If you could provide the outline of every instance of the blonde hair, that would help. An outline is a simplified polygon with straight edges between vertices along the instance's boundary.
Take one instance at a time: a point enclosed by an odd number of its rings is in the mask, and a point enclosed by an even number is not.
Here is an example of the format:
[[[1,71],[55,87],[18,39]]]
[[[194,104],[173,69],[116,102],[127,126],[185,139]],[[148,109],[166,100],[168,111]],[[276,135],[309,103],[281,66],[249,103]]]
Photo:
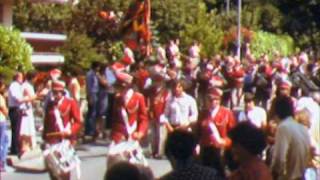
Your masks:
[[[298,110],[295,112],[295,120],[308,128],[310,128],[311,124],[310,119],[310,114],[309,110],[305,109],[307,108],[302,108],[304,109]]]

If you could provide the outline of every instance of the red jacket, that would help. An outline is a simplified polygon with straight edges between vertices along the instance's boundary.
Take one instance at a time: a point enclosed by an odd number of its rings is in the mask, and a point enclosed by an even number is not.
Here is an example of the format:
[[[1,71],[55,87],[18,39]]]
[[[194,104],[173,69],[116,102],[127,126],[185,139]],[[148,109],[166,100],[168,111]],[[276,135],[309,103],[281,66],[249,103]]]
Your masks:
[[[164,112],[166,104],[168,100],[169,95],[169,91],[164,88],[160,90],[160,91],[156,93],[154,89],[153,92],[150,96],[150,114],[151,112],[153,116],[153,120],[157,121],[155,122],[160,122],[160,117]]]
[[[111,136],[113,141],[117,143],[123,140],[127,140],[129,138],[129,134],[121,111],[123,106],[124,106],[128,116],[128,121],[130,126],[134,124],[135,122],[137,123],[137,127],[134,132],[139,132],[143,134],[144,136],[147,132],[148,126],[148,120],[147,109],[145,104],[145,100],[144,96],[140,93],[136,92],[135,91],[127,104],[125,104],[122,96],[118,95],[116,97],[114,107],[115,111],[114,112],[114,123],[113,121]]]
[[[61,103],[62,104],[56,105],[54,102],[50,102],[47,107],[44,122],[44,128],[43,137],[46,142],[50,144],[56,143],[61,141],[64,138],[68,138],[74,140],[76,139],[76,135],[77,135],[81,127],[80,109],[78,105],[75,100],[68,98],[64,97],[64,98]],[[57,105],[59,111],[65,128],[69,122],[71,126],[71,136],[69,137],[64,137],[58,134],[60,131],[54,112],[54,110]]]
[[[222,138],[227,142],[226,147],[230,145],[231,145],[231,141],[228,137],[227,135],[230,129],[231,129],[236,125],[236,121],[233,112],[227,108],[222,106],[221,105],[217,113],[213,118],[211,115],[211,111],[207,110],[201,113],[200,120],[199,118],[199,123],[201,123],[200,128],[200,144],[204,146],[212,146],[212,145],[216,146],[217,142],[216,141],[212,135],[211,131],[208,125],[208,122],[213,122],[216,126],[219,132],[221,138]]]

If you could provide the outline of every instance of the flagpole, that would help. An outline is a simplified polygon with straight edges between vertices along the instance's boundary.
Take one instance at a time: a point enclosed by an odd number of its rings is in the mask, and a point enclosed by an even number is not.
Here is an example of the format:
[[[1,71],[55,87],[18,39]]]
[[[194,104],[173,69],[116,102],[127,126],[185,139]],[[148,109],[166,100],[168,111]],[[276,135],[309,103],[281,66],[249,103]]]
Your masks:
[[[238,20],[237,35],[237,56],[240,60],[241,58],[241,12],[242,0],[238,0],[238,15],[237,13]]]

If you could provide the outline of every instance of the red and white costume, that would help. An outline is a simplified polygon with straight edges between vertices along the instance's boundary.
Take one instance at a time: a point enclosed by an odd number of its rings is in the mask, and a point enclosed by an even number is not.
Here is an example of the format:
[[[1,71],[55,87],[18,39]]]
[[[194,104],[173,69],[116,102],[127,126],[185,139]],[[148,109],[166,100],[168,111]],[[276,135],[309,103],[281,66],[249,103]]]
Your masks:
[[[125,94],[117,94],[116,96],[114,110],[115,108],[114,117],[114,121],[111,134],[112,140],[116,143],[127,140],[132,138],[132,134],[136,132],[142,133],[143,137],[146,133],[148,128],[148,121],[147,108],[145,104],[145,98],[141,93],[135,92],[130,88]]]
[[[64,97],[57,103],[53,102],[53,101],[48,104],[44,121],[44,128],[43,137],[46,142],[50,144],[58,143],[59,142],[65,138],[58,133],[61,133],[66,132],[71,133],[70,139],[75,141],[76,136],[78,133],[81,127],[80,114],[80,110],[76,101],[70,98]]]
[[[201,132],[200,144],[204,146],[210,146],[218,144],[218,140],[219,137],[222,139],[227,142],[227,147],[231,142],[227,135],[227,134],[231,128],[232,129],[236,124],[236,122],[232,111],[225,107],[221,106],[220,106],[210,111],[205,111],[203,114],[203,119],[199,120],[203,124],[201,127],[202,131]],[[215,133],[214,127],[214,125],[218,131],[218,138]]]

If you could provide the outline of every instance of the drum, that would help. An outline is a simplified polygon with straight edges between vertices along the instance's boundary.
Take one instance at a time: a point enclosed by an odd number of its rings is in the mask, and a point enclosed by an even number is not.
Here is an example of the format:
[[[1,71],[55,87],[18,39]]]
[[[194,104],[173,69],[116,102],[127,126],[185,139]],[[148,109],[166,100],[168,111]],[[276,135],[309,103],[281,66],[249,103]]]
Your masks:
[[[125,141],[120,143],[116,144],[112,142],[109,148],[109,151],[107,155],[107,168],[109,169],[113,165],[121,161],[127,161],[133,164],[141,165],[147,167],[148,165],[147,159],[145,157],[143,153],[143,151],[138,141]]]
[[[63,140],[62,142],[52,145],[43,152],[44,156],[45,162],[48,168],[52,173],[55,177],[62,177],[60,176],[70,172],[74,169],[76,169],[78,178],[80,179],[80,160],[76,153],[76,152],[68,140]]]

